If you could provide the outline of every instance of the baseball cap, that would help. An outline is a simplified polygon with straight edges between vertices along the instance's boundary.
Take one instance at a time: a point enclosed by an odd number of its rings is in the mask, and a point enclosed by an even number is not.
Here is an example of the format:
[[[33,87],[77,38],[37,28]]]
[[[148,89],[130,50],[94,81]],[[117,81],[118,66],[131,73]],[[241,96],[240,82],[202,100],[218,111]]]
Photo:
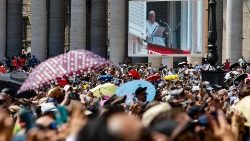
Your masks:
[[[52,103],[43,103],[42,105],[41,103],[41,108],[42,114],[45,114],[51,112],[58,111],[58,110],[54,104]]]

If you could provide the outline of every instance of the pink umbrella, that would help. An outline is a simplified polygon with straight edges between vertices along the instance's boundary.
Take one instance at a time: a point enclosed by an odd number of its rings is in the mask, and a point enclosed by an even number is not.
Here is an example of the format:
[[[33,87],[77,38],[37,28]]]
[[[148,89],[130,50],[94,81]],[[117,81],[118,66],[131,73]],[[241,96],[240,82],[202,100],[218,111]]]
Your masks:
[[[109,61],[89,51],[83,50],[76,50],[68,52],[67,54],[63,54],[47,60],[38,65],[32,72],[27,79],[23,84],[19,90],[18,93],[25,92],[23,91],[38,89],[52,82],[56,82],[59,79],[67,77],[79,75],[79,74],[95,72],[99,70],[104,68],[104,67],[112,65],[113,64]]]

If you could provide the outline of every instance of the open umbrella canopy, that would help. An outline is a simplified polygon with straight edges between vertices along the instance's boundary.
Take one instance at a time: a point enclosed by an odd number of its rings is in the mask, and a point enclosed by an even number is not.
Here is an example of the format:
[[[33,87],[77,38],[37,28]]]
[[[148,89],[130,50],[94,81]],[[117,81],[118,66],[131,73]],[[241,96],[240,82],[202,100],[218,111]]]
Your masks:
[[[16,95],[15,98],[24,98],[29,99],[36,96],[38,94],[33,90],[27,90],[29,91],[25,91]]]
[[[114,78],[110,75],[103,75],[99,77],[98,80],[103,81],[109,81],[113,79]]]
[[[128,72],[128,75],[133,77],[135,79],[140,79],[141,77],[138,71],[134,70],[132,70]]]
[[[25,77],[22,77],[26,75],[25,74],[19,73],[14,73],[16,72],[12,73],[0,74],[0,90],[4,88],[11,88],[15,91],[17,91],[24,82]],[[21,78],[23,79],[18,79]]]
[[[134,94],[137,88],[142,87],[147,87],[147,88],[146,92],[148,93],[147,97],[147,101],[151,101],[154,100],[155,94],[156,94],[156,90],[153,84],[147,81],[143,80],[134,80],[123,84],[117,89],[115,93],[119,96],[123,96],[125,95],[127,96],[126,103],[128,103],[132,102],[135,95]]]
[[[179,75],[168,75],[164,77],[164,80],[172,81],[177,80],[179,80]]]
[[[21,87],[18,92],[19,93],[23,92],[24,91],[37,89],[41,88],[45,85],[49,84],[58,80],[59,79],[63,78],[80,74],[87,73],[95,72],[107,66],[111,65],[113,64],[109,61],[89,51],[83,50],[75,50],[49,59],[45,61],[40,64],[35,68]]]
[[[117,88],[117,86],[111,83],[107,83],[105,84],[99,85],[96,87],[90,90],[93,94],[93,95],[97,97],[106,96],[110,96],[114,95]]]
[[[147,81],[149,81],[153,82],[158,80],[162,77],[158,74],[153,74],[155,75],[152,75],[146,78]]]

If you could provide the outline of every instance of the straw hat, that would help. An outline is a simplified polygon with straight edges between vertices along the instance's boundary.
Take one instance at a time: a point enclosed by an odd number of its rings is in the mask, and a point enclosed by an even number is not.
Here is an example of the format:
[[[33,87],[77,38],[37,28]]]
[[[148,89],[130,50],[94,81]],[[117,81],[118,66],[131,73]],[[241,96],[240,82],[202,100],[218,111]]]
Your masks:
[[[164,103],[157,105],[149,109],[144,113],[142,117],[142,121],[145,126],[149,126],[152,121],[153,121],[155,117],[161,113],[166,112],[172,109],[170,105],[167,103]]]

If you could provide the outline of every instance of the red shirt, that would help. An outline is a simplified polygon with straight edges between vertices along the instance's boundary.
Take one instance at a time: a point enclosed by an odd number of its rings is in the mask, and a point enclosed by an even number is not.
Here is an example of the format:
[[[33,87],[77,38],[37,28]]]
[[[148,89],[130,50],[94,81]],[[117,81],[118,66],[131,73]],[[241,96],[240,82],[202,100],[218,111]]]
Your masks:
[[[2,66],[0,66],[0,73],[6,73],[8,71]]]
[[[63,87],[68,84],[67,80],[65,79],[60,80],[58,81],[58,85],[61,87]]]
[[[20,66],[24,66],[25,62],[25,58],[21,58],[19,59],[20,63]]]
[[[16,67],[18,62],[17,63],[17,59],[16,58],[12,60],[12,66]]]
[[[229,62],[225,62],[224,66],[226,71],[229,71],[230,69],[230,63]]]

